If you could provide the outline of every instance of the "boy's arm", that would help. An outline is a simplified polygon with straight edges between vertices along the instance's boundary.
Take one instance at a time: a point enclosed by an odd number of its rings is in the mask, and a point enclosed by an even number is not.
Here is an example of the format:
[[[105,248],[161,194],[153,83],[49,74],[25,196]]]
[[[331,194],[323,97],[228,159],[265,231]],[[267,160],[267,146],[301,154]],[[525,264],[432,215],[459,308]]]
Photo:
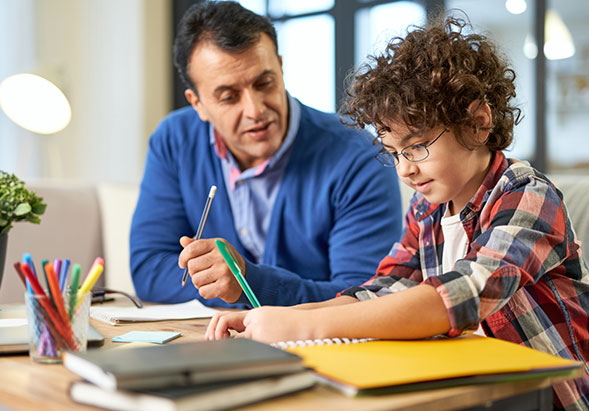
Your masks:
[[[343,305],[352,303],[359,302],[359,300],[353,297],[344,295],[345,296],[337,297],[331,299],[319,302],[308,303],[295,305],[290,308],[300,310],[307,310]]]
[[[245,328],[243,321],[249,311],[226,311],[215,313],[209,323],[205,336],[205,340],[213,340],[227,338],[231,336],[231,331],[242,332]],[[357,299],[347,296],[343,296],[320,302],[301,304],[291,307],[291,309],[302,310],[310,310],[327,307],[337,306],[359,302]]]
[[[309,310],[295,310],[291,308],[273,307],[262,307],[248,312],[243,319],[244,331],[237,335],[266,342],[344,337],[355,338],[408,339],[424,338],[449,332],[450,326],[447,311],[440,296],[432,286],[421,285],[393,294],[349,305],[351,297],[342,300],[343,304],[322,307]]]

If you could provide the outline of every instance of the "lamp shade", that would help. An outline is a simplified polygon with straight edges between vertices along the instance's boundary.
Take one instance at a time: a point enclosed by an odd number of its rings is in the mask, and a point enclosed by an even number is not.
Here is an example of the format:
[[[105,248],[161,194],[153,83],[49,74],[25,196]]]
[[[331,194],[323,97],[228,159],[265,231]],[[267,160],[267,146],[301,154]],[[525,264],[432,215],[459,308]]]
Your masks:
[[[14,75],[4,79],[0,85],[0,106],[7,116],[18,125],[33,132],[41,134],[52,134],[64,129],[69,123],[71,119],[71,107],[65,95],[55,84],[40,76],[26,73]]]
[[[547,59],[552,60],[556,60],[568,58],[575,54],[575,48],[571,33],[559,15],[554,10],[547,10],[546,15],[545,31],[546,35],[544,47],[544,53]]]
[[[571,57],[575,54],[575,47],[571,33],[559,15],[553,10],[547,10],[545,20],[545,42],[543,48],[543,53],[548,60],[556,60],[565,59]],[[533,36],[529,34],[525,37],[523,50],[525,56],[530,59],[535,59],[538,52],[538,48],[535,40]]]

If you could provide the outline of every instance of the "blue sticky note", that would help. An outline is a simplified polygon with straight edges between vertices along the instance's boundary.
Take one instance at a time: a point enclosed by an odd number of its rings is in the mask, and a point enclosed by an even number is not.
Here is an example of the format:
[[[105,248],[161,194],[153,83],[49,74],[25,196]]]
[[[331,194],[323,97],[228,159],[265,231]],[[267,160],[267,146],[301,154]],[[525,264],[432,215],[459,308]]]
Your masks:
[[[163,344],[182,335],[178,332],[161,332],[139,331],[133,331],[113,338],[112,339],[113,342],[145,342],[152,343]]]

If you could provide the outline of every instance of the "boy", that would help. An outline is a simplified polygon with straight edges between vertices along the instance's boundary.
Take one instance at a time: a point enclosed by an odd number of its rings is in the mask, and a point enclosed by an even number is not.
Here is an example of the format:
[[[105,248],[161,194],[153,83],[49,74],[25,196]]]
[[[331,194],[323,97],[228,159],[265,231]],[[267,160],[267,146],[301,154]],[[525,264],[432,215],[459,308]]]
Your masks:
[[[445,334],[451,337],[480,327],[487,336],[504,339],[567,358],[584,362],[588,372],[589,346],[588,316],[589,308],[589,275],[560,193],[547,178],[524,162],[507,159],[501,151],[511,145],[513,126],[519,121],[520,111],[510,103],[515,94],[514,75],[485,36],[462,33],[466,23],[449,17],[444,24],[412,31],[405,39],[393,38],[383,55],[373,58],[373,62],[355,75],[344,111],[355,126],[375,125],[383,149],[377,157],[385,166],[395,166],[402,181],[415,189],[402,239],[381,262],[376,275],[362,286],[349,288],[332,300],[290,308],[264,307],[248,312],[221,314],[212,319],[206,334],[207,339],[228,337],[231,328],[241,336],[266,341],[343,337],[395,339],[413,339]],[[589,395],[589,379],[584,378],[555,385],[554,403],[557,408],[587,408]]]

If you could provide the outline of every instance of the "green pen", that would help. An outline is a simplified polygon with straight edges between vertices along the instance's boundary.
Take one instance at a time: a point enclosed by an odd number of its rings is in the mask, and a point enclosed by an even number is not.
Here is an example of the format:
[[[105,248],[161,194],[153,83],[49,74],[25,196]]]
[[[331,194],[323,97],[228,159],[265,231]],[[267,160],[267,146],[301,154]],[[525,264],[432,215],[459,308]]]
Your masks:
[[[81,267],[79,264],[75,264],[72,270],[72,274],[70,286],[70,293],[69,314],[71,320],[73,318],[77,297],[77,292],[78,292]]]
[[[216,245],[226,262],[228,266],[240,285],[253,307],[260,307],[260,303],[242,274],[239,266],[231,254],[230,250],[224,242],[219,240],[215,240]]]

